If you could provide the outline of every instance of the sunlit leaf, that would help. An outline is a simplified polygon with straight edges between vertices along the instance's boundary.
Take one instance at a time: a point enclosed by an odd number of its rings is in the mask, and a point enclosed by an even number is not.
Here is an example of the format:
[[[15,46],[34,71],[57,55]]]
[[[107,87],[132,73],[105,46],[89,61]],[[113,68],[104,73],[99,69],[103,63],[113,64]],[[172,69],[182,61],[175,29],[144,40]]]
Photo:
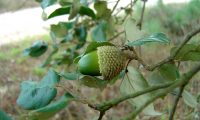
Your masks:
[[[182,96],[185,103],[186,104],[191,107],[193,108],[197,108],[198,102],[197,104],[197,99],[189,92],[185,90],[184,89]]]
[[[142,37],[143,37],[144,32],[139,30],[136,24],[135,18],[134,20],[132,17],[128,17],[126,21],[124,23],[124,28],[126,35],[126,39],[130,41],[133,41],[141,38]]]
[[[111,18],[111,11],[112,10],[108,9],[107,5],[107,1],[97,1],[96,3],[95,1],[94,7],[97,12],[97,15],[96,15],[98,19],[105,19],[106,20]]]
[[[60,78],[58,74],[54,71],[51,68],[48,72],[48,74],[39,82],[38,83],[33,81],[25,81],[21,83],[21,86],[20,95],[18,96],[17,103],[19,105],[25,109],[32,110],[40,108],[45,106],[51,102],[55,97],[57,93],[57,88],[56,90],[55,85],[59,82]]]
[[[167,44],[165,43],[170,43],[171,40],[163,33],[155,33],[151,35],[144,38],[143,38],[136,40],[128,42],[127,45],[132,46],[138,46],[143,45],[147,43],[154,42],[163,43]]]
[[[132,67],[128,67],[128,72],[123,81],[122,82],[121,87],[120,85],[120,90],[123,95],[131,94],[132,93],[143,90],[149,87],[148,83],[147,82],[141,73],[136,69]],[[150,93],[146,93],[148,94],[142,95],[133,99],[130,99],[129,102],[134,106],[132,107],[137,108],[141,106],[147,101],[151,98],[152,94]],[[153,104],[151,104],[148,106],[143,110],[144,114],[151,115],[161,115],[161,113],[155,111],[154,108]]]
[[[46,44],[44,41],[37,41],[35,42],[34,42],[32,46],[28,48],[27,48],[23,51],[23,55],[26,55],[24,56],[28,55],[32,57],[38,57],[42,55],[44,53],[45,53],[48,48],[47,42]]]
[[[78,0],[73,0],[73,2],[70,10],[70,14],[68,19],[70,20],[77,16],[77,14],[78,14],[81,7],[80,1]]]

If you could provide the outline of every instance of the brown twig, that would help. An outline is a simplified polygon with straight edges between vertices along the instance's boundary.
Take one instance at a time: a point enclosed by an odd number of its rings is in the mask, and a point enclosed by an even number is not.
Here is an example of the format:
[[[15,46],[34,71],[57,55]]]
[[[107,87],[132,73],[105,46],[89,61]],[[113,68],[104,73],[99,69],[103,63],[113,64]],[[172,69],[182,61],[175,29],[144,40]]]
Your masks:
[[[178,104],[179,100],[182,95],[183,91],[185,87],[185,85],[184,85],[180,87],[180,90],[174,102],[174,103],[173,107],[170,113],[169,120],[173,120],[174,115]]]
[[[189,33],[184,37],[183,41],[175,51],[175,52],[168,57],[157,63],[153,65],[148,65],[144,62],[142,58],[141,59],[132,47],[129,47],[129,49],[135,53],[135,56],[137,56],[136,60],[137,60],[143,65],[146,70],[152,71],[158,67],[164,64],[174,60],[177,55],[183,47],[184,45],[190,41],[192,37],[199,33],[200,33],[200,27],[199,25],[196,29]]]
[[[117,0],[117,1],[112,10],[111,13],[112,14],[115,10],[117,6],[120,1],[121,0]]]
[[[108,40],[108,41],[112,41],[113,40],[122,34],[126,32],[124,30],[120,32],[115,35]]]
[[[156,94],[153,96],[141,106],[135,110],[128,116],[124,119],[122,120],[130,120],[135,119],[138,114],[147,106],[157,99],[165,95],[175,89],[176,87],[186,85],[189,81],[200,69],[200,63],[194,67],[188,72],[187,73],[182,75],[180,78],[181,79],[176,80],[176,82],[175,82],[170,86],[165,89],[161,90]]]

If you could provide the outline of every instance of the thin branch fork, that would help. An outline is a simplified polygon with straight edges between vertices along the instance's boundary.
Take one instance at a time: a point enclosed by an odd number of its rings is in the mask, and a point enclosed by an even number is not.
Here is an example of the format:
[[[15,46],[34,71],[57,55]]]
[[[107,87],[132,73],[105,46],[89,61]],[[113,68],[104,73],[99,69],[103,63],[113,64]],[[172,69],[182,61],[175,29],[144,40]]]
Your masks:
[[[143,104],[142,106],[138,108],[134,111],[128,116],[124,119],[122,120],[131,120],[135,119],[138,114],[147,106],[157,99],[163,96],[172,91],[179,86],[182,86],[187,84],[190,80],[200,69],[200,63],[194,67],[188,72],[186,74],[182,75],[180,79],[176,80],[176,82],[175,82],[170,86],[165,89],[158,91],[160,92],[154,95],[156,96],[154,96]]]
[[[171,83],[167,83],[165,84],[152,86],[144,90],[140,91],[130,94],[117,98],[111,100],[106,102],[104,102],[100,104],[93,105],[89,105],[90,107],[96,110],[101,111],[106,111],[113,107],[114,106],[118,105],[120,103],[129,99],[134,98],[147,93],[160,89],[162,89],[170,86],[171,85],[173,84]]]
[[[129,50],[133,51],[133,53],[134,53],[136,57],[135,60],[137,60],[143,65],[146,70],[151,71],[152,71],[158,67],[159,67],[164,64],[170,62],[174,60],[177,55],[184,46],[186,44],[191,40],[191,38],[199,33],[200,33],[200,26],[199,26],[191,32],[186,35],[183,40],[183,41],[178,47],[173,54],[172,54],[168,57],[161,61],[153,65],[148,65],[142,60],[143,59],[139,57],[137,53],[133,47],[128,47]]]
[[[186,84],[184,84],[184,85],[180,87],[180,91],[179,91],[177,96],[175,100],[171,111],[170,112],[169,120],[173,120],[176,109],[180,98],[181,97]]]

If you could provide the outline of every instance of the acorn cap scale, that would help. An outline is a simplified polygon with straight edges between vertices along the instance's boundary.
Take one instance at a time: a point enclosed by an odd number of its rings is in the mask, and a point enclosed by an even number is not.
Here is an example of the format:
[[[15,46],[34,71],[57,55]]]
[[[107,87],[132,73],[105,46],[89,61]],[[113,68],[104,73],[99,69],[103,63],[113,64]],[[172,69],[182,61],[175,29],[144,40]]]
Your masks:
[[[99,60],[98,62],[99,64],[100,72],[104,78],[104,79],[109,80],[113,78],[119,74],[123,69],[125,65],[127,59],[126,57],[121,50],[114,46],[102,46],[97,48],[97,52]]]

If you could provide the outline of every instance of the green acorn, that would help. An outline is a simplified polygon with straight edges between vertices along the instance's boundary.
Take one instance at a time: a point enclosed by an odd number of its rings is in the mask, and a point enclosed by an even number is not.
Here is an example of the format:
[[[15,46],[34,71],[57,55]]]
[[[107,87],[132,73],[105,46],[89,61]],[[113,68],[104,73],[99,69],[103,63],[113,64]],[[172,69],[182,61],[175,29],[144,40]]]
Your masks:
[[[98,76],[102,75],[103,76],[105,80],[110,80],[116,76],[124,69],[127,59],[126,55],[118,48],[114,46],[101,46],[96,48],[98,49],[96,50],[86,54],[79,60],[78,64],[79,70],[82,74],[94,76]]]

